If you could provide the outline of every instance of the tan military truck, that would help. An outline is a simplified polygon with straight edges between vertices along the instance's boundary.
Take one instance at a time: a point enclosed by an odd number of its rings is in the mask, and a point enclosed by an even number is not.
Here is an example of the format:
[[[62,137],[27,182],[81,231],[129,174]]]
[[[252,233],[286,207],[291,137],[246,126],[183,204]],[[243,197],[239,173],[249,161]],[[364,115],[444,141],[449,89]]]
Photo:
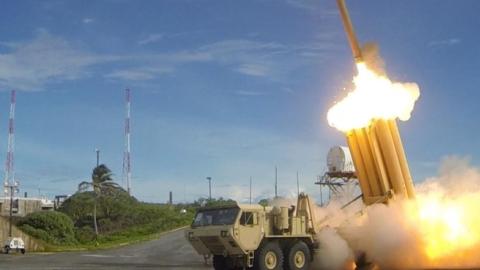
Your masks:
[[[213,256],[213,263],[214,269],[256,269],[261,270],[296,269],[309,269],[317,243],[314,238],[317,232],[314,212],[309,196],[302,193],[298,198],[297,206],[281,207],[264,207],[260,205],[240,204],[229,206],[209,208],[202,208],[198,210],[190,229],[186,230],[186,237],[197,252],[207,258]]]

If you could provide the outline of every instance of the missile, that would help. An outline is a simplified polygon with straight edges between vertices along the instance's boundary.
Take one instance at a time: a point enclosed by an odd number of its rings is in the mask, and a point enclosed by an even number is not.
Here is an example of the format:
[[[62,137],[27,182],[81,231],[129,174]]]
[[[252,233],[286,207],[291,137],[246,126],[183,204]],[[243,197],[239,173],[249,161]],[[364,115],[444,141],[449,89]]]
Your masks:
[[[354,59],[356,63],[361,62],[363,61],[362,56],[362,52],[355,34],[351,20],[344,0],[337,0],[337,3],[343,23],[352,52]]]

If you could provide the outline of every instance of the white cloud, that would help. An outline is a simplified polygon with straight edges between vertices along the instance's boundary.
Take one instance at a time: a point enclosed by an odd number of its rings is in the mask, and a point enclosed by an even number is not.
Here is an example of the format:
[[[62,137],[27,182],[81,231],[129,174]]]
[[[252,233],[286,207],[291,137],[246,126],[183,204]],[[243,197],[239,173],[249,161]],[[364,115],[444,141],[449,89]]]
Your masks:
[[[257,91],[253,91],[239,90],[240,91],[235,91],[235,94],[242,96],[262,96],[266,94],[267,93]]]
[[[99,57],[84,51],[75,49],[66,41],[60,38],[52,36],[44,31],[40,31],[32,41],[12,44],[9,52],[0,55],[0,85],[12,87],[22,90],[31,90],[29,91],[41,90],[44,84],[53,81],[71,80],[76,79],[86,74],[86,67],[105,61],[108,61],[108,57]]]
[[[114,79],[121,79],[129,81],[141,81],[150,80],[154,79],[160,75],[173,72],[175,70],[172,68],[167,67],[163,68],[137,68],[120,70],[116,70],[104,76],[107,78]]]
[[[138,42],[139,45],[145,45],[147,44],[156,42],[162,39],[165,36],[162,34],[158,34],[159,33],[155,34],[151,34],[149,35],[145,38],[139,41]]]
[[[85,18],[81,20],[83,21],[82,22],[85,24],[89,24],[94,22],[94,19],[92,18]]]
[[[236,70],[241,73],[248,75],[255,76],[265,76],[269,74],[269,68],[264,65],[253,63],[247,63],[245,64],[241,64]]]
[[[456,45],[462,42],[461,41],[459,38],[452,38],[448,39],[440,40],[435,40],[428,43],[428,46],[431,47],[432,47],[451,46]]]
[[[156,67],[158,63],[162,63],[162,67],[168,67],[172,70],[176,70],[181,66],[193,63],[211,63],[226,67],[235,72],[238,72],[250,76],[274,78],[279,77],[279,71],[283,65],[281,62],[285,60],[285,55],[293,52],[286,46],[281,44],[270,42],[260,42],[240,39],[236,40],[225,40],[186,50],[163,53],[143,55],[139,55],[132,57],[130,61],[136,62],[142,66],[142,75],[136,74],[138,79],[153,79],[153,73],[146,74],[143,67],[147,66],[152,67]],[[131,74],[131,68],[123,70],[119,70],[115,73],[124,75]],[[136,68],[134,73],[139,73]],[[274,63],[278,64],[274,69]]]
[[[317,0],[285,0],[286,3],[291,6],[297,8],[309,10],[316,10],[319,1]]]
[[[300,66],[322,58],[335,48],[328,41],[323,45],[319,45],[319,40],[309,44],[295,45],[288,45],[272,42],[264,42],[241,39],[224,40],[197,47],[164,53],[160,52],[143,54],[135,52],[122,55],[110,55],[93,53],[69,42],[61,37],[54,36],[41,29],[32,40],[19,42],[0,41],[0,46],[7,48],[6,52],[0,55],[0,86],[31,91],[44,89],[48,83],[52,83],[83,78],[87,76],[94,75],[110,79],[121,79],[129,81],[142,81],[153,80],[158,77],[178,70],[183,66],[195,63],[207,63],[214,64],[245,75],[265,78],[274,81],[281,81],[288,77],[288,73]],[[121,63],[123,67],[128,63],[128,68],[117,68],[113,70],[108,70],[101,74],[90,73],[92,65],[104,65],[112,62]],[[147,44],[161,37],[152,35],[146,39],[141,42]]]

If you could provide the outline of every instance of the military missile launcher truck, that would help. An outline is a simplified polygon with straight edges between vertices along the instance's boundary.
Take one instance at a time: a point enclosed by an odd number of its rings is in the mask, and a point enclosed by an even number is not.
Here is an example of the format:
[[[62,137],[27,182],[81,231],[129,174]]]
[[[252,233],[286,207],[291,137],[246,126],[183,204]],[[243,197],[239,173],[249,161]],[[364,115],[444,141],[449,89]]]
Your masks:
[[[278,207],[244,204],[238,204],[230,206],[206,208],[202,208],[198,210],[190,229],[186,230],[186,237],[197,252],[206,258],[213,257],[213,265],[215,270],[242,269],[274,270],[283,269],[295,270],[302,269],[309,269],[317,244],[314,237],[317,233],[315,213],[308,195],[301,193],[298,198],[297,206]]]

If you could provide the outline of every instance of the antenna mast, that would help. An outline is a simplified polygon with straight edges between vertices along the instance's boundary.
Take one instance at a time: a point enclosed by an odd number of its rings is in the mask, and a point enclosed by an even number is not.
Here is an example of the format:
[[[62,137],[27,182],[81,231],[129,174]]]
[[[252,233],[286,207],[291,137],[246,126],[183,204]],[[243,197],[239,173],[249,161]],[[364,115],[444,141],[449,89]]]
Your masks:
[[[277,172],[277,166],[275,166],[275,198],[279,197],[278,196],[277,189],[278,189],[278,185]]]
[[[11,90],[11,97],[10,112],[9,119],[8,140],[7,153],[5,167],[5,179],[4,181],[5,187],[10,186],[14,186],[15,182],[14,171],[14,127],[15,107],[16,97],[15,90]],[[5,192],[5,196],[14,196],[11,193],[11,189],[7,188],[6,187]]]
[[[130,196],[131,194],[131,172],[130,143],[130,106],[131,102],[130,89],[127,88],[125,91],[126,103],[126,107],[125,130],[125,135],[124,133],[125,139],[125,145],[123,163],[123,176],[124,182],[126,182],[127,191]]]

